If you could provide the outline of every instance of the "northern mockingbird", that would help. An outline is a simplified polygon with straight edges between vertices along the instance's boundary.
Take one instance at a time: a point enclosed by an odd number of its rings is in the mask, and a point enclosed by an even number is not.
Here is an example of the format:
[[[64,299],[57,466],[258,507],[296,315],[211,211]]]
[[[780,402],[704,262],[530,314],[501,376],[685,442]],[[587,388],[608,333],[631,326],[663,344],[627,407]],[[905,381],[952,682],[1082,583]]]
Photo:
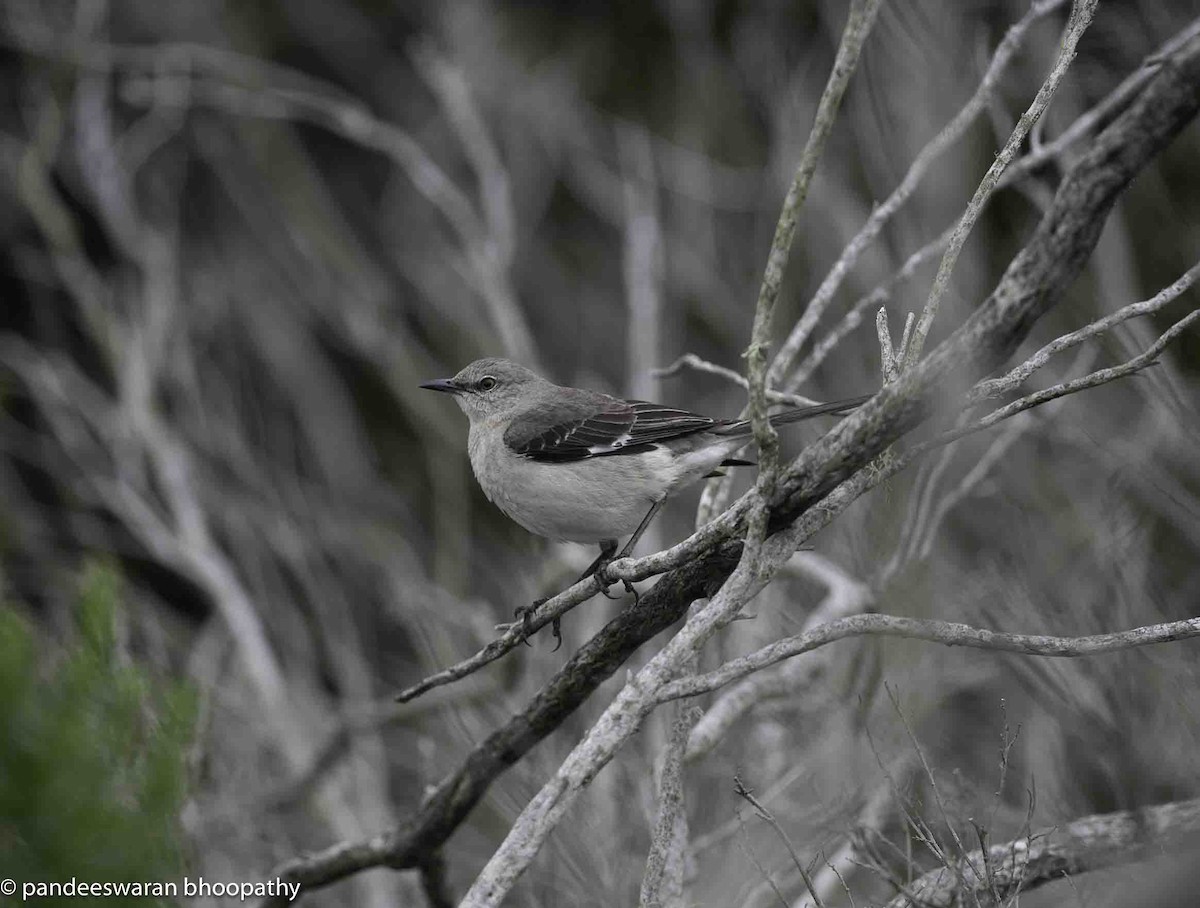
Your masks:
[[[611,561],[628,555],[667,497],[723,467],[753,463],[731,457],[753,441],[748,420],[720,420],[644,401],[619,399],[599,392],[555,385],[520,365],[495,357],[472,362],[452,378],[423,383],[420,387],[453,395],[469,420],[468,452],[474,473],[487,498],[512,519],[532,533],[555,540],[599,544],[601,554],[580,579],[596,573],[607,596],[605,569]],[[854,409],[868,398],[864,397],[786,411],[771,417],[772,426]],[[623,550],[617,555],[618,539],[632,535]],[[516,610],[527,617],[535,605]]]

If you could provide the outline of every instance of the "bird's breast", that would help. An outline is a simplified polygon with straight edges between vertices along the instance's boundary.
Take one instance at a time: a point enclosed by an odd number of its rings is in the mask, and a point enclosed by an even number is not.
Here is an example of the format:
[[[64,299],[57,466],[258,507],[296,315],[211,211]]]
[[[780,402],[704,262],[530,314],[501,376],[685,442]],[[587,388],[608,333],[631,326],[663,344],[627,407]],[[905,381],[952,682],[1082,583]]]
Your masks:
[[[531,532],[552,539],[591,543],[631,535],[654,502],[672,491],[676,480],[672,455],[662,448],[636,454],[588,458],[565,462],[543,462],[515,454],[504,444],[501,432],[473,426],[467,448],[474,473],[485,495],[508,516]]]
[[[506,454],[511,453],[503,443],[503,429],[486,423],[471,425],[468,438],[468,455],[475,476],[486,497],[491,501],[496,502],[498,497],[503,497],[504,490],[502,466],[500,460]]]

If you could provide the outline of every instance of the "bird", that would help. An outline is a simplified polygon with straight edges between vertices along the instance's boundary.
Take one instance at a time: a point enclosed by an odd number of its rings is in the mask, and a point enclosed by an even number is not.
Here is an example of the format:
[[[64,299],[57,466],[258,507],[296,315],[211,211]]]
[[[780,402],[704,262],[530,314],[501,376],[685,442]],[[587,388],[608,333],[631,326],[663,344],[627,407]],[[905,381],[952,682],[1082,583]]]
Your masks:
[[[623,399],[593,390],[556,385],[521,365],[502,358],[483,358],[468,364],[452,378],[425,382],[419,387],[452,395],[469,420],[467,450],[474,475],[485,496],[511,519],[531,533],[553,540],[599,545],[600,554],[579,579],[596,574],[605,595],[611,582],[605,574],[608,564],[629,554],[666,500],[684,488],[729,466],[754,465],[734,456],[754,440],[748,419],[719,419],[647,401]],[[781,412],[769,418],[773,426],[852,410],[869,398],[860,397]],[[517,609],[517,616],[527,620],[541,601]],[[561,634],[556,619],[553,633],[561,646]],[[619,539],[631,537],[619,554]]]

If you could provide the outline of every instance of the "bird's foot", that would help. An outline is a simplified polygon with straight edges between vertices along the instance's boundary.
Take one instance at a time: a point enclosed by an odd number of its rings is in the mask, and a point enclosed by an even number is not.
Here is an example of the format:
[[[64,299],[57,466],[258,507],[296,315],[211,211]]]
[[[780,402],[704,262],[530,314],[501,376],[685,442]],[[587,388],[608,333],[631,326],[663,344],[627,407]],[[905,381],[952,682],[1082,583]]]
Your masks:
[[[515,616],[521,624],[522,628],[521,642],[528,646],[531,645],[528,638],[533,634],[532,618],[537,609],[549,599],[544,597],[536,600],[528,606],[520,606],[515,609]],[[561,617],[552,618],[551,628],[556,644],[552,652],[556,652],[562,646]]]
[[[610,595],[608,588],[617,581],[608,576],[608,569],[614,561],[624,555],[618,555],[617,557],[606,560],[597,565],[595,575],[600,587],[600,592],[607,598],[614,600],[622,598],[622,594]],[[619,581],[623,584],[625,593],[633,594],[635,606],[639,600],[639,595],[632,582],[621,577]]]
[[[521,626],[521,642],[528,646],[530,645],[528,638],[533,632],[532,623],[532,617],[538,607],[544,603],[547,599],[544,598],[536,600],[528,605],[517,607],[514,611],[514,615]]]

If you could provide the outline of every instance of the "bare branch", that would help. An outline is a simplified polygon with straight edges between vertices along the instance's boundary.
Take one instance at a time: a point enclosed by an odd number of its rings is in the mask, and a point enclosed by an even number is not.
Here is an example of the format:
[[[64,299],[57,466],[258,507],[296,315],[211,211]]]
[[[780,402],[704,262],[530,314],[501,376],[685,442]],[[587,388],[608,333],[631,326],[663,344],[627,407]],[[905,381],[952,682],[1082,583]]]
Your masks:
[[[801,634],[778,641],[711,672],[675,681],[658,689],[659,702],[708,693],[771,665],[846,638],[862,636],[892,636],[923,640],[947,645],[1051,657],[1080,657],[1193,638],[1200,635],[1200,617],[1136,628],[1121,632],[1077,637],[1067,637],[999,632],[957,623],[877,614],[862,614],[836,620]]]
[[[914,274],[916,270],[945,249],[954,230],[954,225],[950,225],[943,233],[910,255],[901,268],[854,304],[833,329],[820,338],[788,378],[786,388],[793,389],[799,387],[810,378],[837,345],[861,324],[864,313],[875,306],[882,306],[889,301],[895,288]],[[903,338],[900,347],[901,353],[908,345]],[[908,322],[906,317],[905,327],[908,331]]]
[[[1027,360],[1001,377],[980,382],[968,395],[968,401],[973,403],[985,399],[997,397],[1015,390],[1054,355],[1068,349],[1129,319],[1155,312],[1167,305],[1191,287],[1200,275],[1200,263],[1197,263],[1173,283],[1148,300],[1131,304],[1078,330],[1061,336],[1043,347]]]
[[[627,609],[582,649],[554,677],[529,707],[476,749],[466,764],[442,783],[406,829],[354,846],[339,846],[324,853],[285,866],[276,871],[307,885],[337,878],[355,870],[397,860],[396,854],[420,854],[422,840],[438,842],[441,829],[449,831],[477,800],[496,773],[552,729],[597,685],[611,674],[633,648],[679,618],[689,601],[714,589],[724,575],[707,572],[720,563],[709,557],[663,579],[637,606]],[[820,510],[811,511],[798,526],[805,533],[813,533],[865,491],[892,476],[929,450],[996,422],[990,416],[911,449],[877,473],[859,473],[825,500]],[[976,632],[988,643],[984,648],[1029,651],[1034,655],[1083,655],[1100,652],[1111,635],[1083,638],[1021,637],[955,625],[938,626],[928,633],[897,633],[955,645],[974,645],[966,639],[939,639],[937,633]],[[921,623],[875,615],[860,615],[823,625],[790,640],[809,643],[798,653],[857,633],[890,633],[886,630],[855,631],[854,621],[883,619],[924,630]],[[1200,618],[1188,622],[1123,632],[1110,647],[1116,650],[1200,634]],[[660,687],[659,699],[696,695],[701,690],[682,692],[682,685],[702,685],[712,674]],[[745,670],[712,686],[709,691],[795,654],[787,653],[763,663],[737,662]],[[1062,643],[1082,648],[1075,653],[1015,649],[1026,643],[1051,649]],[[759,692],[756,683],[748,698],[738,697],[738,703],[755,701]],[[757,654],[776,653],[790,641],[784,641]],[[725,559],[732,558],[736,548],[727,542]],[[1142,631],[1163,636],[1131,639]],[[824,639],[833,629],[839,636]],[[413,859],[400,857],[403,866]],[[1167,334],[1182,330],[1179,324]]]
[[[1109,210],[1130,180],[1172,140],[1200,109],[1200,46],[1186,46],[1160,66],[1134,102],[1094,141],[1064,180],[1036,231],[999,283],[967,323],[928,356],[807,450],[782,473],[771,517],[772,530],[803,522],[804,526],[784,542],[794,547],[804,530],[820,523],[820,510],[830,505],[831,493],[853,477],[855,489],[867,486],[857,473],[929,413],[932,398],[949,380],[977,379],[994,370],[1019,345],[1038,318],[1060,301],[1091,253]],[[493,778],[563,721],[640,644],[680,618],[694,599],[715,594],[738,562],[741,545],[727,539],[669,573],[583,647],[519,715],[483,742],[400,829],[364,842],[339,845],[329,851],[284,865],[277,873],[310,889],[370,866],[412,867],[420,856],[440,846],[479,798]],[[658,669],[712,631],[706,626],[683,628],[687,638],[674,650],[674,641],[630,683],[635,692],[624,691],[592,733],[613,739],[636,730],[645,701],[626,711],[665,683]],[[598,767],[595,761],[568,761],[564,769],[576,791]],[[553,805],[566,786],[561,774],[531,805],[536,811]],[[750,591],[724,589],[724,606]],[[522,849],[522,863],[533,853]],[[536,840],[523,840],[535,850]]]
[[[868,835],[877,834],[886,821],[887,807],[897,786],[896,776],[905,777],[911,772],[911,755],[906,755],[889,771],[887,780],[870,793],[857,818],[851,834],[813,877],[814,892],[831,899],[838,888],[847,889],[842,873],[854,867],[859,851],[856,842]],[[796,903],[796,908],[807,908],[812,903],[803,899]],[[901,778],[900,785],[904,784]]]
[[[395,700],[400,703],[408,702],[428,691],[464,678],[501,657],[522,644],[527,636],[527,630],[520,621],[505,626],[501,636],[487,644],[473,655],[425,678],[396,695]],[[599,592],[599,583],[594,576],[582,580],[543,603],[530,618],[529,626],[534,632],[581,603],[591,598]]]
[[[811,660],[798,660],[784,664],[779,671],[758,673],[727,690],[708,708],[692,732],[688,745],[687,760],[695,761],[712,751],[736,722],[757,704],[772,697],[784,696],[805,686],[822,668]],[[788,563],[826,586],[827,594],[805,619],[802,631],[806,631],[831,621],[860,611],[873,601],[870,589],[815,552],[799,552]]]
[[[941,263],[928,299],[917,323],[906,358],[906,367],[910,367],[919,359],[942,298],[949,287],[949,280],[959,254],[983,208],[997,186],[1004,171],[1016,155],[1030,129],[1045,110],[1074,58],[1077,43],[1092,20],[1098,0],[1074,0],[1071,15],[1064,33],[1059,53],[1050,73],[1031,104],[1019,120],[1010,137],[986,173],[953,233]]]
[[[1078,119],[1054,141],[1034,148],[1004,171],[997,188],[1009,187],[1028,177],[1049,161],[1061,157],[1084,137],[1109,120],[1143,87],[1161,59],[1175,52],[1200,32],[1200,19],[1168,41],[1135,72],[1128,77],[1096,107]],[[887,302],[895,286],[908,278],[932,257],[944,251],[958,225],[952,224],[939,236],[912,254],[898,271],[868,294],[857,300],[833,329],[819,339],[787,378],[785,388],[792,392],[806,382],[837,345],[861,324],[864,313]],[[979,99],[989,78],[1000,75],[996,63],[1002,49],[1035,13],[1039,8],[1036,4],[1022,21],[1012,27],[999,47],[987,74],[976,93],[951,124],[918,156],[918,160],[950,133],[956,139],[961,130],[951,131],[961,116]],[[824,282],[809,306],[815,305],[818,298],[831,297],[839,285],[835,284],[826,292]],[[900,190],[899,186],[890,198],[872,213],[872,220],[890,207]],[[1045,122],[1040,117],[1033,127],[1035,131]],[[965,127],[975,117],[973,113],[961,126]],[[904,182],[913,174],[911,167]],[[826,282],[834,276],[832,270]]]
[[[1194,113],[1200,103],[1193,82],[1200,67],[1200,46],[1194,41],[1170,59],[1148,85],[1147,92],[1099,136],[1064,180],[1031,240],[1012,262],[993,293],[956,332],[929,355],[926,367],[914,373],[911,368],[899,382],[885,388],[818,442],[808,447],[781,479],[791,487],[784,512],[810,505],[853,473],[848,451],[883,450],[877,443],[920,422],[936,394],[946,383],[976,378],[995,369],[1011,353],[1034,321],[1055,303],[1082,268],[1099,235],[1105,216],[1133,174],[1130,167],[1152,148],[1161,148]],[[1160,90],[1174,101],[1150,106]]]
[[[876,324],[877,333],[881,354],[881,370],[883,383],[889,383],[895,381],[899,376],[896,352],[893,346],[887,316],[886,308],[881,307],[877,313]]]
[[[684,852],[687,842],[687,820],[683,792],[683,766],[688,737],[701,711],[694,708],[685,708],[678,711],[665,753],[659,781],[659,809],[641,887],[639,908],[662,908],[682,905],[682,892]]]
[[[746,351],[749,394],[748,413],[759,458],[759,471],[755,488],[756,497],[748,515],[745,556],[752,571],[762,577],[761,546],[767,531],[767,500],[774,494],[778,471],[778,436],[769,419],[766,391],[768,384],[767,348],[771,338],[771,320],[791,250],[797,218],[849,82],[855,70],[862,47],[878,13],[882,0],[853,0],[833,67],[819,102],[814,122],[778,219],[757,302],[750,343]]]
[[[1113,119],[1117,112],[1125,108],[1145,85],[1162,61],[1182,48],[1200,33],[1200,17],[1185,29],[1164,43],[1157,51],[1146,58],[1141,67],[1129,75],[1097,105],[1074,121],[1056,140],[1043,144],[1034,144],[1029,154],[1014,162],[1003,175],[999,185],[1005,188],[1026,178],[1051,161],[1062,157],[1069,148]],[[1034,132],[1044,122],[1039,119]]]
[[[993,888],[1005,898],[1069,876],[1089,871],[1125,865],[1161,852],[1189,834],[1200,832],[1200,798],[1126,811],[1084,817],[1057,828],[1045,830],[1021,839],[987,848],[986,858],[981,849],[968,854],[961,862],[964,867],[988,866],[990,873],[983,875],[976,873],[953,874],[944,866],[928,872],[891,901],[886,908],[950,908],[964,897],[988,895]]]
[[[669,366],[653,370],[656,377],[668,377],[678,375],[685,367],[718,376],[748,389],[749,383],[745,376],[733,370],[705,360],[694,354],[689,353],[682,356]],[[767,400],[772,403],[778,403],[801,407],[813,405],[818,402],[804,396],[767,389],[765,392]]]
[[[461,904],[470,908],[494,906],[504,898],[574,799],[635,731],[654,706],[653,691],[686,668],[706,641],[768,583],[773,573],[797,548],[790,530],[767,537],[769,509],[765,498],[774,491],[777,469],[777,440],[767,418],[765,395],[766,369],[765,351],[771,315],[790,249],[795,220],[837,109],[881,0],[855,0],[851,7],[832,72],[821,99],[810,138],[783,207],[765,272],[747,355],[751,422],[763,462],[747,519],[746,542],[731,575],[713,599],[688,618],[683,628],[622,690],[552,777],[520,814],[506,838],[477,877]]]
[[[806,866],[799,856],[786,832],[771,813],[756,799],[751,791],[745,787],[740,778],[735,778],[735,793],[751,804],[759,818],[770,825],[783,842],[793,862],[817,908],[824,908],[824,904],[814,884]]]
[[[1132,375],[1154,364],[1161,353],[1169,344],[1200,317],[1200,308],[1181,319],[1165,332],[1143,353],[1120,365],[1095,371],[1083,377],[1065,382],[1029,395],[996,410],[981,419],[966,426],[952,430],[939,437],[938,444],[944,444],[970,433],[987,428],[1018,413],[1061,397]]]
[[[1033,4],[1028,12],[1010,28],[998,46],[984,75],[972,96],[952,119],[916,156],[900,183],[883,203],[874,209],[864,225],[846,247],[806,307],[802,316],[779,351],[771,368],[770,377],[775,385],[782,382],[799,352],[832,301],[842,282],[863,252],[878,235],[890,219],[911,196],[934,161],[961,137],[989,100],[1008,65],[1020,47],[1029,28],[1039,19],[1063,5],[1066,0],[1043,0]],[[796,375],[786,382],[788,390],[794,390],[802,379]]]

